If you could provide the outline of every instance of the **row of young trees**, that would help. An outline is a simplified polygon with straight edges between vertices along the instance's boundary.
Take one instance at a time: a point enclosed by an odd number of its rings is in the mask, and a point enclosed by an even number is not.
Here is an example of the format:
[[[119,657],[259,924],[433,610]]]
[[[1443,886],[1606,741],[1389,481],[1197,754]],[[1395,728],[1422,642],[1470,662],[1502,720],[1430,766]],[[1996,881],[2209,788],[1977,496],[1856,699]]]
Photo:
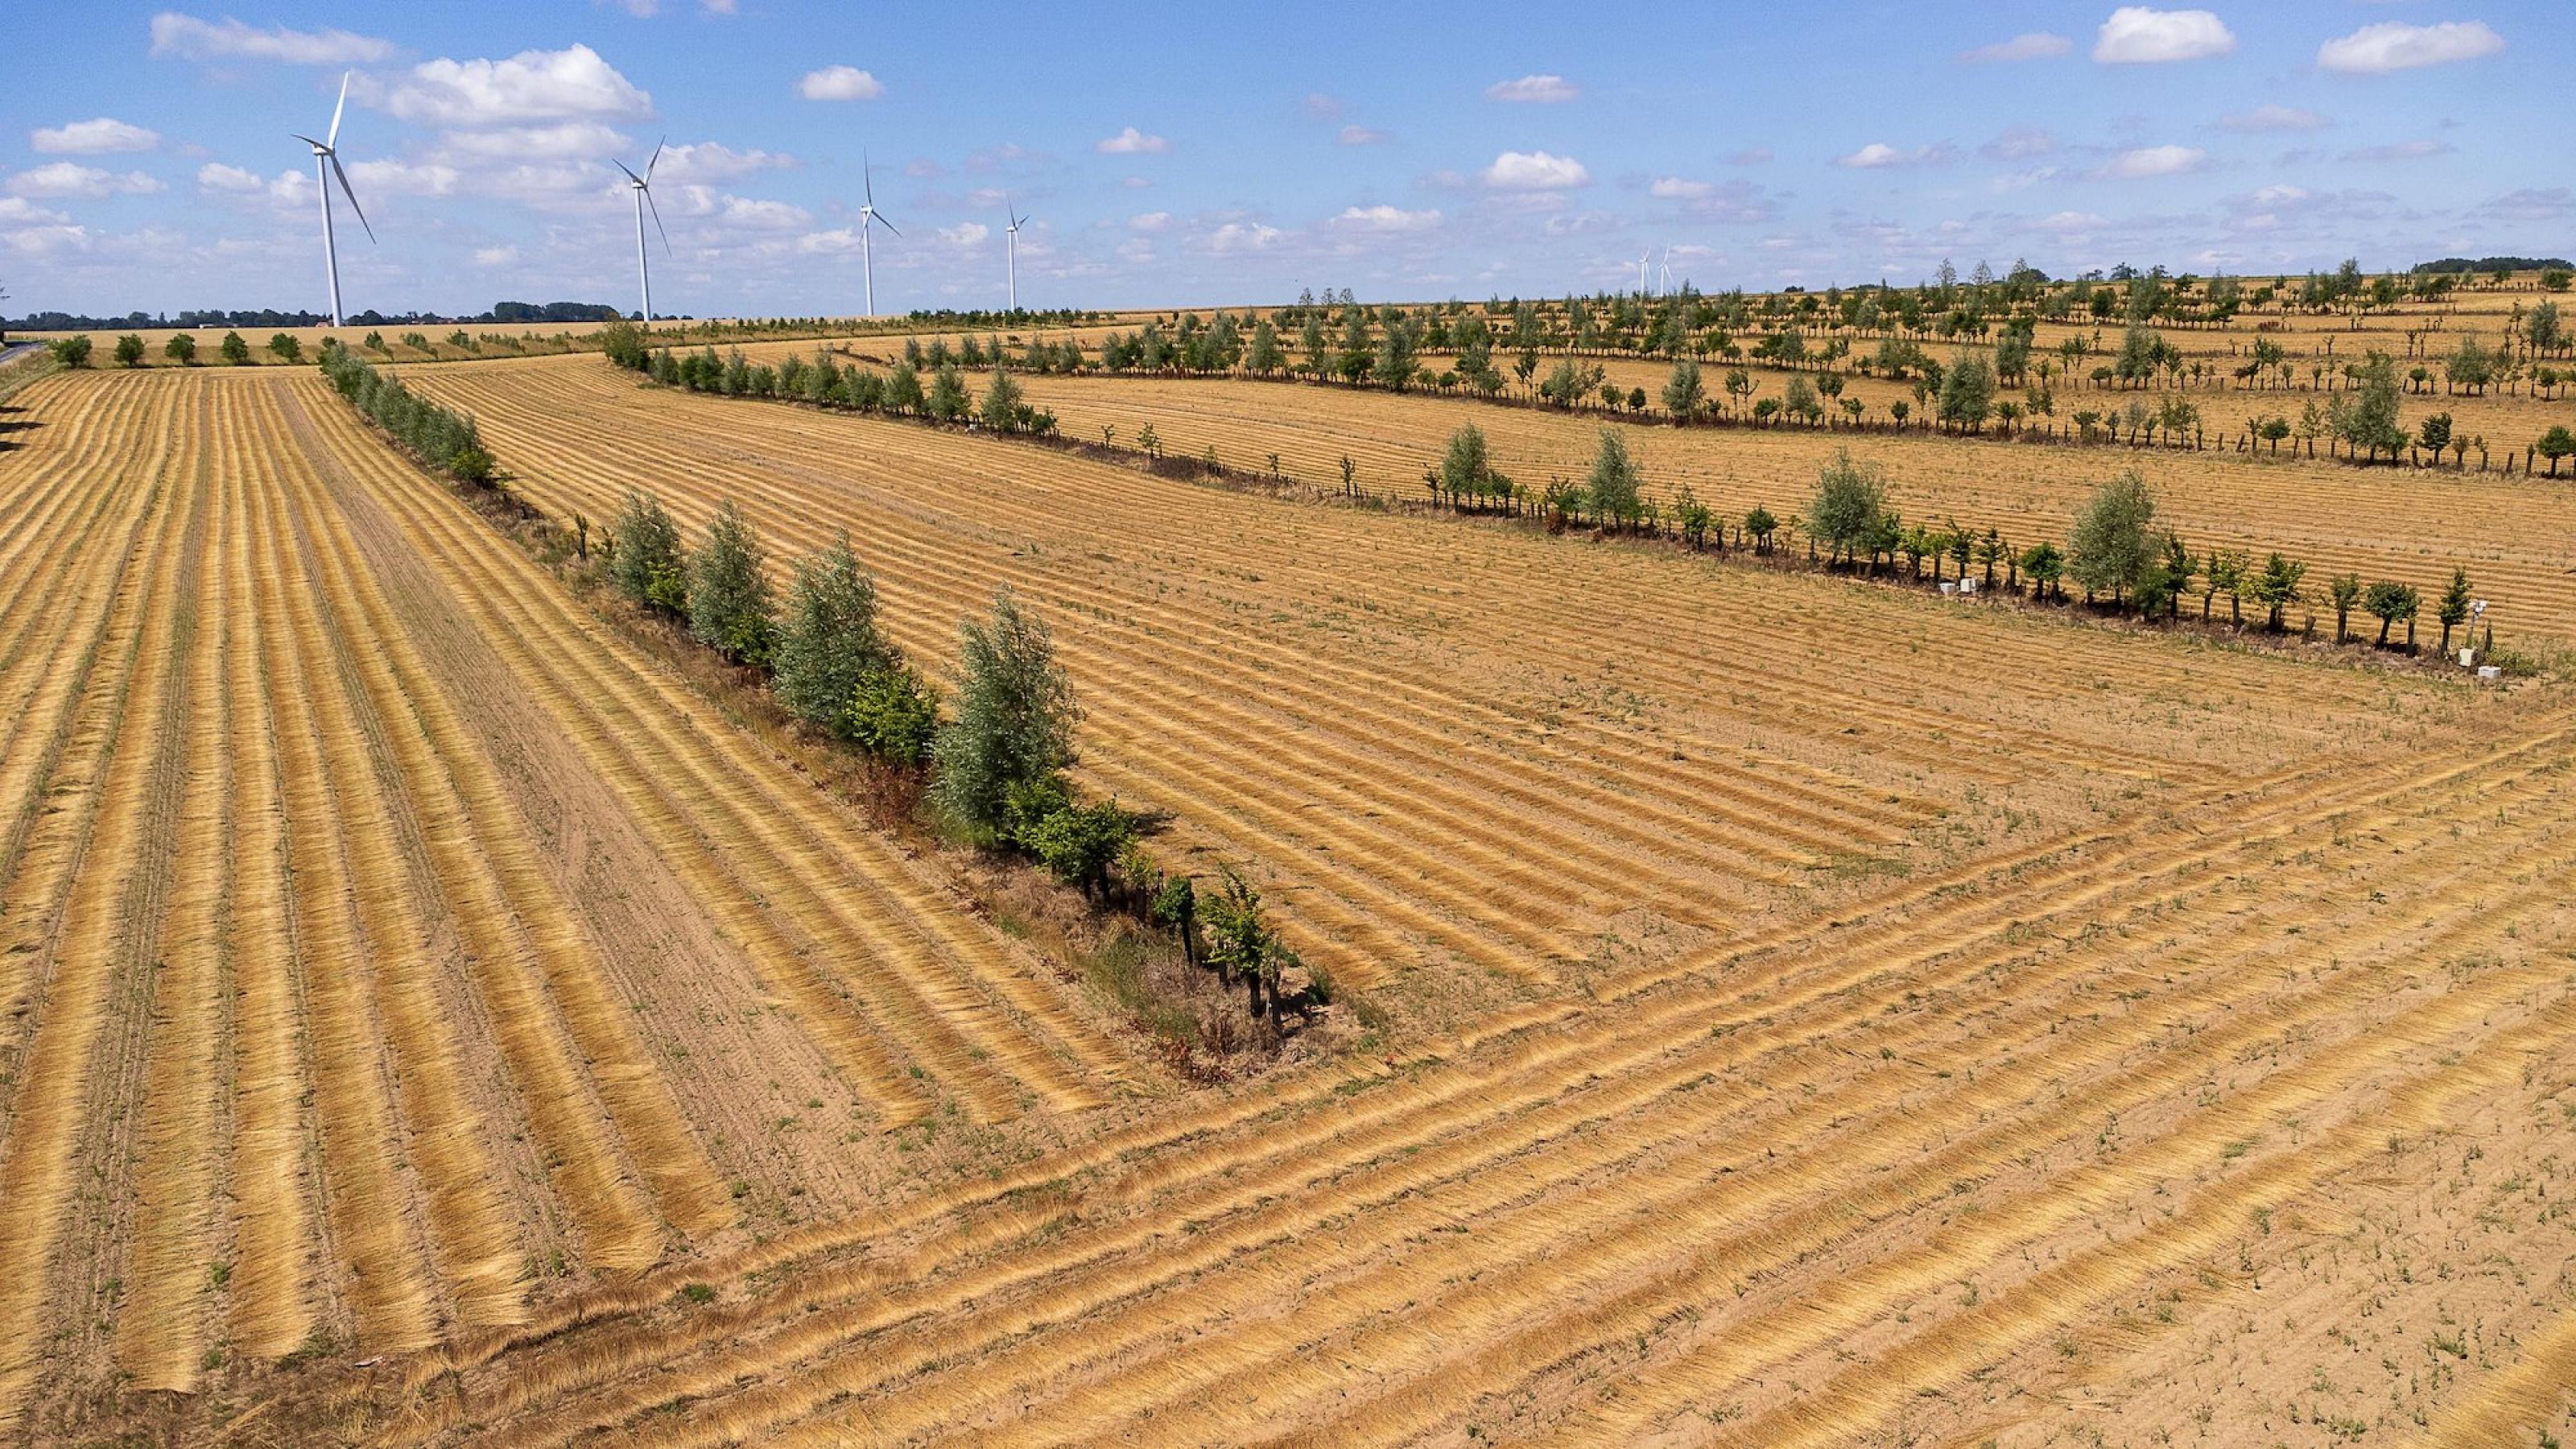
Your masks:
[[[1148,819],[1110,799],[1084,801],[1070,780],[1081,713],[1044,622],[1005,586],[996,590],[990,615],[961,623],[957,690],[945,707],[938,691],[879,628],[877,586],[845,535],[794,563],[784,601],[773,596],[764,549],[732,501],[721,503],[697,547],[684,546],[677,523],[654,496],[632,493],[601,541],[605,574],[637,606],[674,618],[700,643],[764,677],[781,705],[807,725],[862,752],[882,771],[917,788],[953,834],[979,847],[1020,853],[1103,907],[1122,907],[1174,933],[1190,959],[1245,985],[1254,1015],[1329,1001],[1330,976],[1303,964],[1276,932],[1256,887],[1229,864],[1205,898],[1188,875],[1167,873],[1142,844]],[[1282,983],[1301,969],[1308,979],[1293,999]]]
[[[1979,532],[1953,521],[1909,523],[1892,501],[1884,469],[1841,450],[1822,468],[1806,512],[1781,519],[1757,504],[1739,520],[1722,519],[1685,484],[1666,501],[1653,498],[1620,430],[1603,428],[1590,469],[1580,480],[1557,477],[1536,493],[1494,467],[1483,431],[1469,423],[1453,432],[1440,464],[1423,475],[1434,502],[1465,511],[1536,515],[1553,531],[1585,523],[1609,533],[1670,535],[1692,548],[1738,549],[1772,557],[1806,534],[1808,562],[1826,569],[1924,583],[1958,585],[1982,568],[1982,586],[2046,603],[2066,603],[2069,580],[2084,591],[2085,604],[2153,619],[2178,620],[2184,597],[2197,593],[2202,623],[2211,622],[2216,597],[2230,599],[2230,624],[2242,628],[2248,600],[2264,611],[2266,630],[2283,633],[2290,607],[2309,600],[2306,564],[2275,550],[2258,560],[2247,550],[2214,547],[2196,554],[2174,531],[2157,525],[2154,494],[2140,473],[2129,469],[2094,490],[2068,538],[2018,546],[1994,526]],[[2335,643],[2345,643],[2356,607],[2380,618],[2379,645],[2403,622],[2410,654],[2421,596],[2415,586],[2387,579],[2368,583],[2349,571],[2329,581],[2323,597],[2335,609]],[[2453,630],[2471,618],[2471,590],[2465,570],[2457,568],[2434,606],[2447,653]]]
[[[324,342],[319,365],[340,394],[424,463],[459,481],[477,485],[492,485],[496,478],[494,459],[484,446],[473,416],[425,399],[407,389],[398,378],[354,356],[334,338]]]
[[[957,362],[944,362],[926,376],[907,360],[882,373],[855,363],[845,367],[821,350],[811,362],[791,355],[776,366],[749,362],[738,349],[720,358],[711,347],[680,356],[663,347],[646,353],[639,336],[630,344],[622,340],[607,351],[611,360],[667,386],[716,395],[790,401],[856,412],[922,418],[945,423],[973,423],[1000,433],[1051,437],[1059,428],[1053,412],[1029,404],[1024,389],[1006,370],[995,369],[979,400],[971,395]]]

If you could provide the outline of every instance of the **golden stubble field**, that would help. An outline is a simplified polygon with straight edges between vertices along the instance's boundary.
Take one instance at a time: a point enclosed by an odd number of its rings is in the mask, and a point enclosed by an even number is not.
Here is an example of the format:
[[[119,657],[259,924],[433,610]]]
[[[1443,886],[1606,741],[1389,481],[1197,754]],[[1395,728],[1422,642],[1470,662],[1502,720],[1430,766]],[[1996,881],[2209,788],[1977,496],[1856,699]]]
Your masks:
[[[1066,1126],[1160,1076],[1048,963],[1009,939],[582,608],[478,518],[364,433],[316,374],[58,376],[23,394],[22,448],[0,457],[0,682],[10,721],[0,760],[0,1417],[39,1434],[76,1419],[105,1387],[184,1392],[300,1348],[395,1354],[519,1324],[568,1290],[875,1202],[903,1177],[954,1170],[946,1149],[906,1154],[941,1129],[979,1139],[975,1160],[1061,1144]]]
[[[1361,966],[1400,1024],[1376,1049],[1209,1092],[1026,1103],[1039,1127],[980,1143],[982,1171],[880,1175],[793,1224],[715,1227],[538,1292],[524,1263],[488,1322],[341,1340],[297,1370],[205,1372],[175,1422],[208,1438],[412,1442],[1321,1439],[2254,1441],[2354,1433],[2508,1443],[2560,1418],[2576,1367],[2565,1199],[2576,1076],[2569,701],[2556,683],[2482,692],[2430,677],[2099,627],[1490,526],[1222,492],[961,433],[641,389],[592,358],[416,370],[414,384],[472,408],[527,497],[601,519],[627,485],[655,486],[692,525],[734,496],[780,554],[849,528],[905,646],[944,669],[955,620],[1005,578],[1048,613],[1085,704],[1089,783],[1182,811],[1185,848],[1252,860],[1309,949]],[[309,725],[310,756],[225,780],[374,768],[381,807],[273,812],[286,850],[453,791],[472,830],[479,748],[541,863],[557,848],[492,736],[550,728],[641,839],[618,868],[673,871],[665,922],[700,914],[737,973],[798,958],[732,932],[786,901],[807,920],[892,878],[863,828],[753,758],[720,777],[730,728],[427,479],[379,449],[315,379],[154,379],[53,379],[25,400],[47,424],[0,464],[0,488],[64,494],[0,541],[0,583],[91,612],[12,610],[8,639],[88,628],[159,674],[112,686],[0,655],[0,682],[59,690],[113,727],[67,730],[46,830],[118,829],[150,800],[198,798],[188,770],[120,771],[115,739],[247,759],[174,724],[200,715],[187,600],[311,663],[294,687],[243,681],[239,719],[337,706],[386,740]],[[10,1031],[94,1072],[13,1079],[0,1178],[100,1160],[63,1146],[211,1103],[211,1173],[238,1174],[234,1103],[264,1093],[317,1137],[314,1179],[365,1172],[211,1013],[212,1074],[110,1065],[198,1055],[157,1013],[78,1012],[169,988],[157,927],[110,924],[3,957],[43,1002]],[[461,1046],[533,1134],[503,1195],[532,1214],[605,1220],[574,1174],[603,1173],[644,1199],[739,1170],[722,1103],[773,1111],[758,1078],[701,1088],[641,1010],[633,1076],[590,1063],[614,1010],[573,1022],[581,975],[653,995],[616,946],[587,957],[434,956],[452,991],[514,968],[581,1054],[564,1084],[613,1153],[547,1157],[529,1046]],[[40,1265],[73,1337],[17,1339],[39,1412],[55,1412],[113,1361],[134,1233],[10,1206],[11,1293]],[[227,513],[164,495],[239,499],[270,610],[235,605],[224,567],[143,569],[166,586],[47,589],[48,570],[114,567],[80,521],[100,517],[217,558]],[[381,904],[464,923],[444,884],[510,839],[431,827],[426,870],[331,846],[395,893],[287,885],[288,914]],[[755,1020],[824,1056],[807,1011],[717,970],[687,974],[715,1041]],[[670,1185],[608,1088],[658,1082],[715,1169]],[[1096,1084],[1074,998],[992,1067],[1035,1095],[1042,1060]],[[220,1197],[164,1232],[179,1264],[226,1247],[250,1217]],[[151,1201],[152,1156],[52,1191]],[[371,1169],[408,1188],[441,1119],[423,1114]],[[818,1159],[904,1141],[855,1110]],[[177,1321],[242,1310],[196,1275]],[[934,1020],[888,1015],[891,1040],[935,1055]],[[955,970],[989,999],[1008,997],[1008,962]],[[237,843],[126,877],[179,882]],[[418,1232],[439,1198],[416,1190],[389,1212]],[[530,895],[501,919],[587,921]],[[385,1261],[443,1264],[433,1245],[396,1239]],[[42,789],[12,756],[11,800]],[[237,887],[209,898],[221,941]]]

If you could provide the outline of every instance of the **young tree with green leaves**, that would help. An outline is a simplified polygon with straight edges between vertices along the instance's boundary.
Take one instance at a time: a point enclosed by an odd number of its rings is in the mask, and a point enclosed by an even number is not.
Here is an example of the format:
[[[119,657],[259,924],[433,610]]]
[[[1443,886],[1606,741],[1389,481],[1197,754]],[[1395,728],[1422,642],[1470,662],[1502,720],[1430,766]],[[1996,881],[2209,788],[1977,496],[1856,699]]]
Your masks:
[[[1757,505],[1746,514],[1742,524],[1743,532],[1755,540],[1755,549],[1758,554],[1767,555],[1771,552],[1771,537],[1779,527],[1778,520],[1765,508]]]
[[[677,524],[652,493],[631,491],[611,535],[615,544],[608,563],[611,581],[633,604],[677,614],[685,612],[687,601],[685,562]]]
[[[1675,423],[1685,423],[1695,418],[1708,404],[1699,362],[1688,358],[1676,360],[1661,395],[1662,405]]]
[[[274,334],[267,344],[267,350],[282,362],[289,364],[300,364],[303,360],[303,351],[299,340],[289,333],[281,331]]]
[[[886,661],[861,673],[838,725],[842,734],[878,760],[904,769],[919,766],[929,759],[939,728],[937,695],[917,671],[889,652]]]
[[[2268,555],[2263,568],[2251,578],[2247,588],[2257,603],[2267,609],[2266,629],[2275,635],[2284,631],[2286,608],[2301,599],[2301,584],[2306,568],[2305,563],[2290,560],[2277,550]]]
[[[991,618],[963,622],[955,717],[939,730],[933,750],[939,771],[933,799],[970,838],[985,844],[1000,843],[1012,825],[1014,800],[1051,789],[1062,795],[1061,773],[1075,761],[1074,730],[1079,717],[1068,677],[1054,658],[1050,630],[1007,586],[996,590]]]
[[[1018,832],[1017,843],[1037,857],[1041,865],[1063,883],[1078,887],[1087,899],[1108,900],[1111,869],[1138,840],[1141,823],[1136,815],[1119,806],[1113,798],[1086,806],[1067,804],[1051,811]]]
[[[2072,537],[2067,571],[2091,593],[2109,592],[2115,606],[2136,588],[2159,554],[2152,530],[2155,507],[2152,493],[2141,473],[2132,468],[2099,486],[2077,518]]]
[[[252,359],[249,345],[238,332],[228,331],[219,343],[219,354],[227,365],[243,366],[250,365]]]
[[[907,361],[896,364],[889,374],[884,387],[883,402],[886,410],[899,416],[908,416],[922,413],[926,403],[926,397],[917,368]]]
[[[166,358],[180,366],[195,366],[198,345],[192,334],[181,332],[174,334],[165,341],[163,351]]]
[[[1820,470],[1817,492],[1807,515],[1809,536],[1827,545],[1827,563],[1851,561],[1857,549],[1875,540],[1887,500],[1884,472],[1876,462],[1855,462],[1847,449],[1838,449],[1835,458]]]
[[[1220,891],[1198,903],[1197,912],[1205,930],[1208,960],[1217,967],[1221,979],[1242,978],[1247,985],[1250,1011],[1257,1016],[1262,1012],[1265,987],[1269,995],[1268,1007],[1275,1021],[1284,1008],[1280,987],[1286,972],[1302,964],[1271,926],[1258,891],[1232,863],[1220,863]]]
[[[802,720],[837,734],[845,730],[848,710],[863,677],[897,662],[895,651],[878,630],[875,583],[857,558],[845,530],[830,545],[796,562],[773,660],[775,689],[783,703]]]
[[[2464,567],[2455,566],[2453,574],[2443,594],[2437,603],[2437,617],[2442,627],[2440,651],[2445,658],[2449,657],[2451,637],[2454,629],[2468,621],[2471,615],[2472,591]]]
[[[2023,553],[2018,560],[2019,569],[2031,579],[2031,598],[2036,602],[2046,602],[2052,597],[2062,602],[2065,596],[2060,582],[2065,571],[2065,556],[2053,542],[2043,540]]]
[[[940,422],[952,422],[962,419],[970,409],[969,396],[955,364],[944,364],[935,371],[925,405],[925,410],[930,417]]]
[[[2408,647],[2411,652],[2413,641],[2413,623],[2420,606],[2420,595],[2412,585],[2383,581],[2371,585],[2365,597],[2365,607],[2382,621],[2376,643],[2381,648],[2388,648],[2388,637],[2391,626],[2400,619],[2407,623],[2409,632]]]
[[[1943,373],[1938,390],[1938,416],[1943,422],[1966,432],[1981,432],[1983,423],[1992,412],[1996,386],[1994,369],[1981,353],[1963,351]]]
[[[771,590],[764,568],[764,555],[749,525],[732,499],[720,502],[703,545],[691,556],[687,615],[692,636],[738,663],[764,668],[770,661],[777,635]]]
[[[126,334],[119,337],[114,348],[114,357],[119,367],[129,369],[141,367],[145,356],[145,344],[138,334]]]
[[[2353,609],[2363,599],[2364,587],[2357,574],[2348,572],[2333,577],[2328,583],[2329,597],[2336,614],[2335,644],[2340,645],[2347,642],[2349,617]]]
[[[1255,325],[1245,359],[1246,369],[1257,376],[1267,377],[1281,370],[1286,359],[1273,324],[1266,317]]]
[[[1633,528],[1644,512],[1641,477],[1617,428],[1603,428],[1586,484],[1598,518],[1605,524],[1624,529]]]
[[[1485,435],[1473,424],[1465,424],[1452,433],[1437,476],[1454,506],[1481,505],[1491,499],[1508,495],[1509,480],[1492,467]]]

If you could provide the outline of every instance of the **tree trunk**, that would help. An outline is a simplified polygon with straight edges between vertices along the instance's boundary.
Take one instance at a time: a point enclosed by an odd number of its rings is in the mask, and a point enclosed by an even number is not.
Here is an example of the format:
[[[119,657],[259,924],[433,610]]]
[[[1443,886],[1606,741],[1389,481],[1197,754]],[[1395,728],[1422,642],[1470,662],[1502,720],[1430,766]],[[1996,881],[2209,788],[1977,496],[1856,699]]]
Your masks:
[[[2377,646],[2384,649],[2387,645],[2388,634],[2394,620],[2389,617],[2383,617],[2382,627],[2378,634]]]

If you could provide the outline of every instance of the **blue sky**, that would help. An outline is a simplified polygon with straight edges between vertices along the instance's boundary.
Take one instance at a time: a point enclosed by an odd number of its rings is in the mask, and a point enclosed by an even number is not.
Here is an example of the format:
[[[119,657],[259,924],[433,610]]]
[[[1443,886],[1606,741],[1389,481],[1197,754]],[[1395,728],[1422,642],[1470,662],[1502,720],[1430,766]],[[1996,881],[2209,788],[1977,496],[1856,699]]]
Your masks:
[[[1033,216],[1020,238],[1021,299],[1029,305],[1225,304],[1292,299],[1302,285],[1410,298],[1559,292],[1632,282],[1640,251],[1705,289],[1927,277],[1943,258],[2069,271],[2121,261],[2253,273],[2460,253],[2570,251],[2576,190],[2559,124],[2576,45],[2563,0],[2293,0],[2192,10],[2031,3],[1587,9],[1505,3],[1282,7],[1201,4],[911,6],[688,0],[580,4],[452,2],[435,5],[57,6],[21,27],[0,133],[0,311],[324,305],[310,155],[286,133],[326,127],[343,70],[357,71],[340,143],[377,241],[340,218],[348,309],[478,311],[497,299],[634,302],[632,210],[610,158],[636,165],[668,135],[656,191],[675,255],[656,259],[656,309],[700,314],[856,312],[861,150],[874,157],[879,207],[904,233],[876,249],[879,310],[997,305],[1004,298],[1003,196]]]

